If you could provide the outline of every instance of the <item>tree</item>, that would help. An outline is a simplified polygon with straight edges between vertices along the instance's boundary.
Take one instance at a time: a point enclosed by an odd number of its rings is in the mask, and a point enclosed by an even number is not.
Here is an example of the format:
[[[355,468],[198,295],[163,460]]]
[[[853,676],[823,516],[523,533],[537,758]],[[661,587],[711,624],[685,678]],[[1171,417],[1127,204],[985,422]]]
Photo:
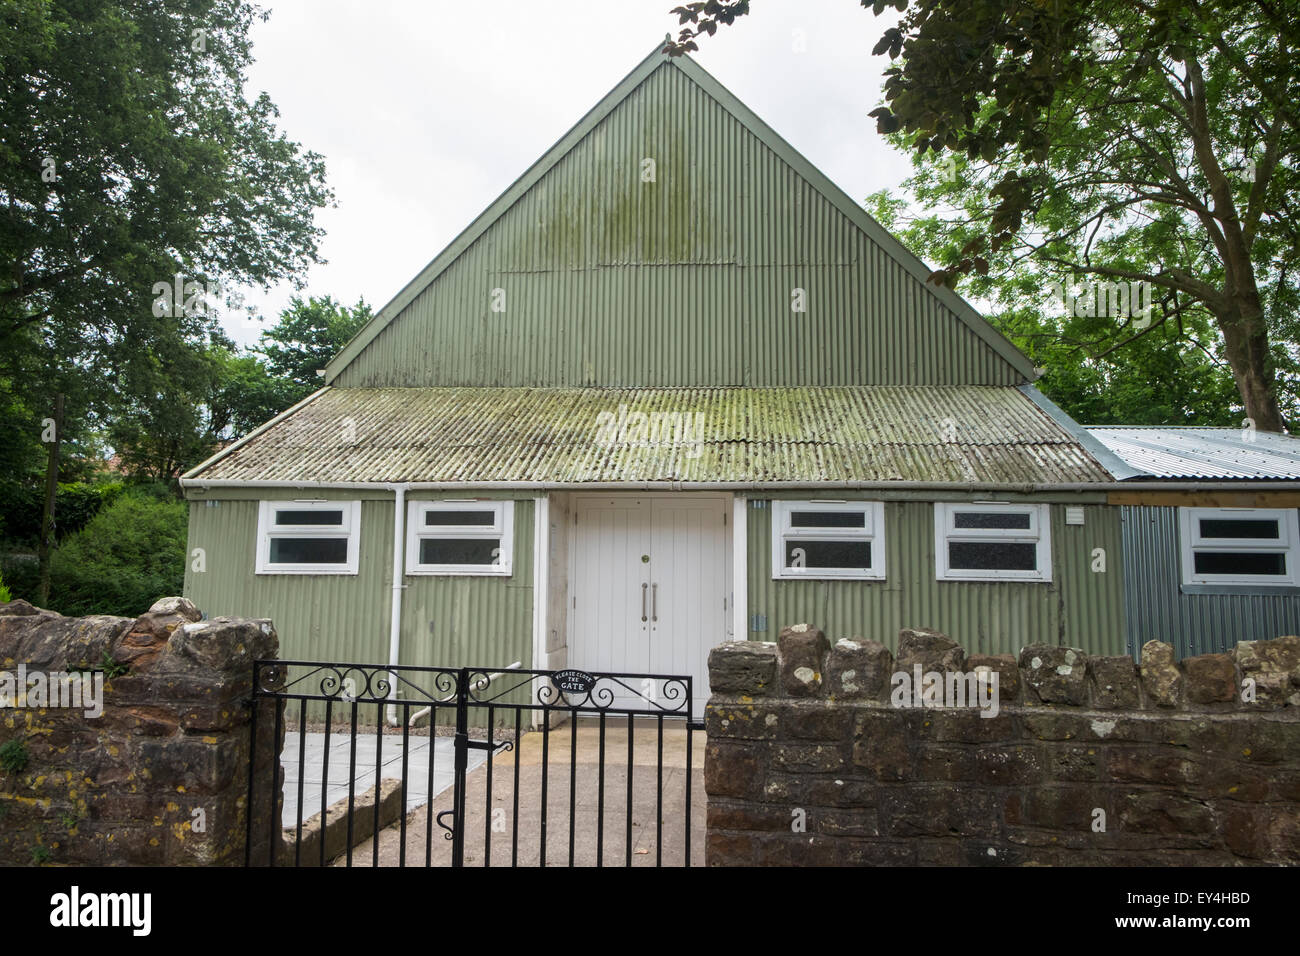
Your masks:
[[[1030,260],[1015,268],[966,277],[964,290],[980,304],[986,316],[1044,372],[1037,385],[1075,420],[1091,424],[1239,425],[1239,398],[1229,368],[1217,357],[1215,330],[1207,317],[1185,316],[1181,322],[1162,324],[1116,348],[1116,319],[1089,307],[1085,298],[1067,313],[1061,303],[1046,303],[1043,292],[1053,279]],[[911,215],[913,204],[882,190],[867,197],[867,210],[911,248],[938,262],[951,257],[968,240],[967,225],[938,214]],[[941,203],[950,178],[942,167],[936,172],[926,163],[903,187],[926,206]]]
[[[200,351],[176,342],[171,349],[143,349],[125,373],[129,402],[120,410],[109,429],[109,440],[133,474],[171,480],[212,454],[224,443],[240,438],[321,387],[315,370],[322,368],[372,315],[364,300],[349,309],[328,297],[292,298],[275,325],[263,333],[260,346],[243,354],[222,332],[209,332],[208,344]]]
[[[1027,267],[1060,286],[1085,277],[1113,284],[1105,298],[1118,300],[1121,283],[1130,301],[1102,345],[1092,341],[1084,351],[1102,352],[1164,331],[1187,345],[1205,327],[1218,341],[1196,345],[1222,351],[1246,413],[1262,431],[1285,427],[1276,376],[1295,372],[1296,360],[1282,343],[1294,343],[1300,227],[1294,211],[1300,174],[1286,161],[1300,153],[1300,81],[1293,52],[1300,30],[1294,3],[1265,0],[1042,0],[935,0],[922,4],[871,2],[877,16],[890,6],[906,13],[874,49],[897,62],[885,71],[885,104],[874,111],[880,133],[901,135],[922,166],[944,170],[955,216],[948,223],[964,237],[932,278],[953,285],[966,276],[1009,275]],[[696,46],[692,39],[748,12],[748,4],[708,2],[675,9],[685,29],[665,51],[679,54]],[[1149,296],[1151,311],[1133,322],[1132,292]]]
[[[227,410],[216,400],[228,386],[225,376],[234,360],[233,344],[216,335],[213,341],[201,351],[186,347],[143,349],[123,375],[127,400],[116,413],[108,429],[108,439],[126,469],[133,475],[160,480],[173,479],[214,452],[231,420]]]
[[[54,554],[50,606],[65,615],[107,614],[135,617],[161,597],[181,594],[183,588],[188,511],[184,502],[157,499],[140,493],[126,494],[102,509],[85,527],[65,540]]]
[[[337,303],[329,296],[305,300],[295,296],[281,315],[276,325],[262,334],[260,346],[254,350],[264,355],[271,373],[292,383],[296,401],[319,389],[322,383],[317,371],[322,369],[372,317],[372,311],[363,298],[350,308]]]
[[[24,388],[33,432],[56,391],[68,394],[69,424],[108,417],[131,397],[122,390],[127,382],[145,389],[143,400],[157,394],[157,369],[186,347],[202,352],[217,323],[216,311],[229,303],[221,289],[294,280],[319,259],[315,210],[332,202],[320,156],[291,141],[276,127],[277,110],[265,93],[249,101],[242,92],[251,55],[248,32],[252,22],[267,15],[244,0],[108,0],[15,0],[0,8],[0,262],[0,351],[6,366],[1,373]]]

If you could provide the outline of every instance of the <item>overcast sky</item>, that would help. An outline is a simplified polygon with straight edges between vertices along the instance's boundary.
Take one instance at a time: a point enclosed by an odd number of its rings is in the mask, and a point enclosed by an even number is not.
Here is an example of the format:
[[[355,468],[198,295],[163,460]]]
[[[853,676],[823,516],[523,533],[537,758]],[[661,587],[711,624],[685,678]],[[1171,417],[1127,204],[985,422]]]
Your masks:
[[[251,30],[256,61],[249,75],[249,96],[265,90],[281,110],[280,126],[292,139],[323,155],[339,207],[319,212],[326,264],[310,270],[304,294],[329,295],[350,305],[362,296],[378,310],[671,32],[676,36],[675,0],[599,0],[585,4],[552,0],[496,0],[489,4],[420,0],[266,0],[272,17]],[[910,165],[877,134],[868,113],[880,100],[881,74],[889,59],[869,53],[892,16],[877,19],[853,0],[756,0],[754,12],[703,41],[695,59],[857,202],[876,189],[897,187]],[[256,290],[246,298],[273,322],[294,291],[287,283],[265,295]],[[254,343],[261,327],[231,316],[227,328],[242,345]]]

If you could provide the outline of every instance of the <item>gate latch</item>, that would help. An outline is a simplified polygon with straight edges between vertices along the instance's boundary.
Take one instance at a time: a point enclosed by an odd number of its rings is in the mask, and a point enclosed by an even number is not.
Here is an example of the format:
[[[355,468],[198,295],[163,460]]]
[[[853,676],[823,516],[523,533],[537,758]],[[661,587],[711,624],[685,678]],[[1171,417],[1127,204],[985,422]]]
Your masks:
[[[477,740],[471,739],[466,736],[461,739],[461,735],[457,735],[457,743],[463,744],[466,749],[475,749],[486,750],[496,752],[502,752],[514,749],[512,741],[495,741]]]

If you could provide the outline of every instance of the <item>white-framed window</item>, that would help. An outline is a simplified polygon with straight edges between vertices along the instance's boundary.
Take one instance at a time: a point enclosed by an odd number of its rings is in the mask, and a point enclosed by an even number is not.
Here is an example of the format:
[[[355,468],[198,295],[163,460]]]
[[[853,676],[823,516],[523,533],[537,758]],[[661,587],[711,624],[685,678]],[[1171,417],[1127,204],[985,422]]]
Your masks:
[[[514,501],[470,501],[412,501],[408,503],[406,573],[411,574],[452,575],[491,575],[510,576],[512,571]]]
[[[257,574],[356,574],[358,565],[361,501],[261,501],[259,507],[256,570]]]
[[[1050,509],[1048,504],[972,503],[939,503],[935,504],[935,534],[936,576],[938,580],[1013,580],[1047,582],[1052,580],[1050,540]]]
[[[1300,586],[1300,556],[1296,552],[1300,534],[1297,512],[1291,509],[1217,508],[1180,508],[1182,567],[1182,582],[1187,585],[1228,585],[1237,587]]]
[[[798,501],[774,500],[772,504],[772,570],[774,579],[843,578],[865,580],[882,580],[886,577],[883,503],[867,501]]]

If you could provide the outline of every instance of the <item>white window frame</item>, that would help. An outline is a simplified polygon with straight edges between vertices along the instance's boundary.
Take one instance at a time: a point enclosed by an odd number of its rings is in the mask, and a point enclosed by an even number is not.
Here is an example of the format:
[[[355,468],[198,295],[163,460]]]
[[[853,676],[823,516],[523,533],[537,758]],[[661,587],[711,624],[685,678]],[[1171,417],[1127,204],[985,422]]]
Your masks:
[[[271,575],[286,574],[311,575],[356,575],[358,571],[361,507],[361,500],[264,500],[259,503],[258,529],[255,568],[257,574]],[[273,563],[270,559],[271,541],[276,538],[334,538],[345,537],[347,541],[346,561],[336,564],[303,564]],[[324,511],[343,510],[342,525],[333,526],[311,525],[276,525],[274,521],[276,513],[280,511]]]
[[[1199,508],[1179,507],[1182,584],[1187,585],[1220,585],[1244,589],[1300,586],[1300,523],[1300,518],[1295,509],[1229,508]],[[1195,573],[1194,555],[1198,551],[1251,553],[1266,552],[1283,552],[1286,556],[1287,574],[1281,575],[1222,574]],[[1253,538],[1235,539],[1201,537],[1199,521],[1205,518],[1228,520],[1250,518],[1278,521],[1279,538],[1274,540]]]
[[[1027,503],[936,502],[934,506],[936,578],[941,581],[1019,581],[1050,584],[1052,577],[1051,540],[1051,505]],[[1036,545],[1036,570],[956,569],[949,567],[949,543],[1023,543]],[[1029,513],[1030,529],[972,529],[955,527],[956,514],[971,513]]]
[[[831,501],[774,499],[772,503],[772,579],[777,580],[836,579],[841,580],[886,580],[886,559],[884,505],[882,501]],[[868,568],[790,568],[785,566],[785,544],[792,539],[866,541],[870,543],[873,567]],[[864,528],[794,528],[791,524],[792,512],[809,511],[863,512]]]
[[[414,500],[408,502],[406,571],[408,575],[480,576],[512,576],[514,500],[487,500],[469,501],[463,500]],[[421,541],[439,538],[484,538],[500,540],[498,562],[493,565],[463,564],[425,564],[420,561]],[[494,513],[493,525],[459,525],[425,526],[424,515],[428,510],[451,511],[490,511]]]

